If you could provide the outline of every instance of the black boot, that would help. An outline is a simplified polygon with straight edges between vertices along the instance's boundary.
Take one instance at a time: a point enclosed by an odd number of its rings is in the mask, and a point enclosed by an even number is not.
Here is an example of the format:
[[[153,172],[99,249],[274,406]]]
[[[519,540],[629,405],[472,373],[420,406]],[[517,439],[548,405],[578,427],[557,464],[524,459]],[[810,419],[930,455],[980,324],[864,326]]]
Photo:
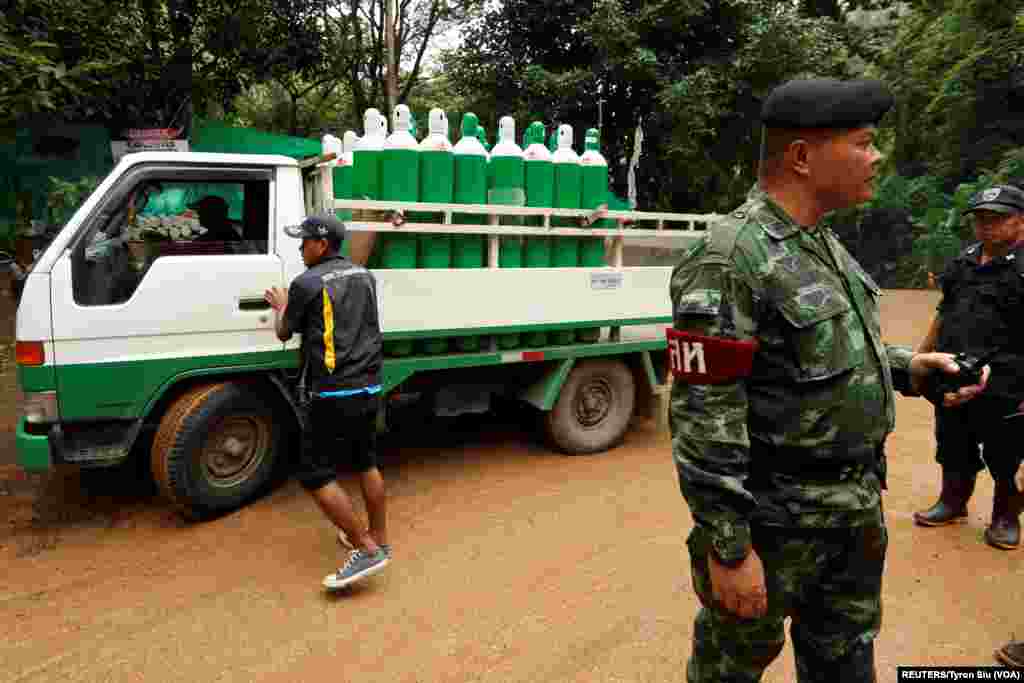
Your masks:
[[[991,546],[1002,549],[1015,549],[1019,546],[1020,538],[1019,510],[1016,505],[1018,494],[1013,478],[1006,480],[996,480],[995,485],[991,525],[986,529],[985,540]]]
[[[967,475],[961,473],[947,472],[943,470],[942,489],[938,502],[926,510],[914,513],[914,520],[918,525],[932,527],[965,522],[967,518],[967,503],[973,493],[977,474]]]
[[[1024,642],[1018,641],[1012,641],[995,652],[996,659],[1008,667],[1014,669],[1024,669]]]

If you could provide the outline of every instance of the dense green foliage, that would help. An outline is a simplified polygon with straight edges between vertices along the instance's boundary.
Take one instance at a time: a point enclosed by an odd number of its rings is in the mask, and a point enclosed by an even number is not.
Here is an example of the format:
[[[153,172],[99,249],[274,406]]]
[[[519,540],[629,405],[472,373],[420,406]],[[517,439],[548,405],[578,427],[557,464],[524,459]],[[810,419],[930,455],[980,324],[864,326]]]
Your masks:
[[[573,124],[578,140],[586,128],[599,124],[617,195],[626,196],[626,171],[639,122],[644,130],[643,152],[636,176],[640,208],[722,212],[740,202],[754,181],[759,149],[759,110],[764,97],[778,82],[803,75],[876,76],[890,83],[899,103],[883,124],[879,141],[888,157],[876,199],[865,207],[832,217],[837,229],[855,249],[878,249],[877,259],[916,258],[912,267],[887,268],[893,281],[920,283],[971,235],[959,212],[969,193],[999,179],[1024,182],[1024,8],[1006,0],[551,0],[399,0],[396,48],[398,101],[410,104],[421,123],[432,105],[448,110],[454,136],[461,112],[475,111],[493,136],[497,117],[511,113],[523,128],[530,120]],[[26,114],[56,112],[71,120],[135,126],[171,126],[186,121],[191,112],[280,133],[312,136],[361,129],[361,112],[371,105],[388,112],[384,83],[389,61],[384,39],[384,0],[129,0],[125,2],[10,0],[0,19],[0,129],[12,129]],[[882,229],[905,231],[883,251]],[[459,46],[438,52],[437,37],[443,34]],[[890,251],[903,243],[910,245],[906,254]]]

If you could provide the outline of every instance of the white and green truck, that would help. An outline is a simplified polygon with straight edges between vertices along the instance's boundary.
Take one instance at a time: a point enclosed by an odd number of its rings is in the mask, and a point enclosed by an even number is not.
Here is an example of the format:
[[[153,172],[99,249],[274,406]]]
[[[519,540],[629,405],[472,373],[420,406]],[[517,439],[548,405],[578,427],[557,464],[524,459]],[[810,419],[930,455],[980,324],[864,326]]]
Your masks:
[[[713,215],[605,212],[613,227],[552,227],[552,216],[592,226],[593,212],[507,206],[355,201],[333,199],[330,164],[265,155],[146,152],[126,155],[68,221],[28,275],[16,316],[16,355],[24,409],[17,428],[18,463],[27,471],[45,471],[57,465],[109,466],[144,457],[160,491],[188,517],[200,518],[236,509],[272,487],[294,451],[298,417],[291,390],[298,366],[298,341],[279,342],[264,291],[285,286],[304,269],[297,240],[282,231],[312,211],[333,210],[431,212],[437,222],[350,221],[351,236],[476,235],[484,239],[485,261],[481,268],[375,268],[384,341],[414,341],[411,353],[384,358],[384,410],[414,396],[446,414],[481,410],[495,394],[520,399],[542,411],[550,443],[565,454],[594,453],[610,449],[624,436],[634,415],[652,415],[666,380],[666,342],[663,329],[671,319],[668,295],[669,266],[623,266],[631,245],[681,249]],[[607,245],[607,264],[599,267],[499,267],[500,240],[511,236],[527,239],[601,237]],[[223,197],[239,240],[213,242],[193,239],[201,230],[196,219],[163,217],[151,207],[190,205],[198,193]],[[598,340],[528,347],[531,332],[601,329]],[[481,342],[469,353],[443,341],[474,336]],[[478,224],[451,221],[455,210],[487,217]],[[141,239],[140,224],[171,238],[163,242]],[[656,222],[653,229],[623,228],[623,220]],[[497,342],[516,332],[522,341],[513,349]],[[516,217],[523,225],[498,225],[500,218]],[[662,230],[665,222],[683,223],[684,229]]]

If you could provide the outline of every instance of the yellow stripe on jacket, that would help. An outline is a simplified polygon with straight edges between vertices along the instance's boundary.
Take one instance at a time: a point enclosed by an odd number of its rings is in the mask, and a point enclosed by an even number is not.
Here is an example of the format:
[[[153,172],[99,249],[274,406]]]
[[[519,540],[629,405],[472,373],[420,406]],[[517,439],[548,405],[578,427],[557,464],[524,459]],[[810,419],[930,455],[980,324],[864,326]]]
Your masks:
[[[334,328],[333,307],[326,287],[323,291],[324,347],[324,360],[327,370],[332,374],[336,364],[336,360],[334,344]]]

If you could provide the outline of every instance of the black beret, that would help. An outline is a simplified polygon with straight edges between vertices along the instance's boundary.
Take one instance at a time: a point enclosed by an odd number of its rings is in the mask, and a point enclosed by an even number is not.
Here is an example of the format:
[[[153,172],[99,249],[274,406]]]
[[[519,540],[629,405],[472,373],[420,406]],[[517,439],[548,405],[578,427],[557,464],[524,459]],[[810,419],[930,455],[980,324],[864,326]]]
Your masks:
[[[894,104],[894,99],[885,85],[878,80],[852,80],[844,81],[825,78],[791,80],[773,90],[763,105],[761,119],[765,126],[785,128],[850,128],[875,125]]]
[[[973,196],[965,213],[969,213],[980,210],[985,210],[1008,214],[1024,213],[1024,191],[1009,185],[998,185],[980,192]]]

